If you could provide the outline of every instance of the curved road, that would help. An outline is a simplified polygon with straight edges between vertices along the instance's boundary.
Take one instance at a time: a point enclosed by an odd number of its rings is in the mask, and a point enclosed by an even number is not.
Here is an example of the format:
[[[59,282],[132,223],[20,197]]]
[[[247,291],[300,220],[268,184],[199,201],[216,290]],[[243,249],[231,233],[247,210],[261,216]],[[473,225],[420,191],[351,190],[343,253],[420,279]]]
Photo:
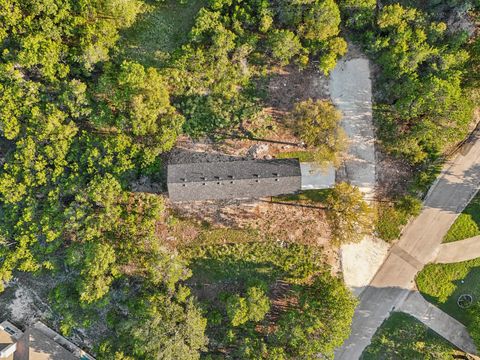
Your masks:
[[[360,296],[360,302],[355,312],[351,334],[342,347],[337,350],[335,359],[342,360],[351,360],[358,359],[365,348],[369,345],[376,330],[395,308],[401,307],[414,286],[414,280],[417,273],[425,264],[434,260],[444,236],[459,214],[465,207],[480,187],[480,132],[477,132],[464,147],[464,151],[455,156],[445,167],[442,173],[427,195],[422,213],[407,226],[401,238],[392,248],[383,264],[369,285]]]

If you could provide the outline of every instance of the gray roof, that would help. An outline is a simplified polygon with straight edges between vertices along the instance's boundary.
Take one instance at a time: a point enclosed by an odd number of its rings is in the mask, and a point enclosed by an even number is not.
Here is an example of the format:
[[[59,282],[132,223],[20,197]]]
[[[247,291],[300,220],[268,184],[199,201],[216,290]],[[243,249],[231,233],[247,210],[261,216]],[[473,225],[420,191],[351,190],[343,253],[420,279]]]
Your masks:
[[[301,189],[301,178],[300,165],[298,159],[275,159],[273,160],[254,160],[181,164],[169,165],[167,179],[169,195],[172,201],[192,201],[196,200],[254,198],[292,193]]]

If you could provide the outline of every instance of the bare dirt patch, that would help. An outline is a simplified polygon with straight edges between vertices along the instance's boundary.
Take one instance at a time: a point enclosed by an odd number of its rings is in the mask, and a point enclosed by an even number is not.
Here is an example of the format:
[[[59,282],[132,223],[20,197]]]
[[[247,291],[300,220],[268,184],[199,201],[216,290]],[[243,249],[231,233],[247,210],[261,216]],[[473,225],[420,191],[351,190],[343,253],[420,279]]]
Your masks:
[[[330,249],[329,238],[329,230],[324,210],[315,208],[303,207],[292,203],[291,205],[273,203],[267,199],[263,200],[207,201],[199,202],[170,204],[171,210],[183,218],[194,219],[200,222],[205,221],[214,226],[235,229],[245,229],[258,231],[261,237],[268,237],[275,240],[291,242],[322,247],[326,250]],[[184,229],[174,234],[170,234],[172,242],[185,245],[196,240],[198,235],[193,226],[183,225],[178,228]],[[328,257],[330,265],[336,266],[337,261],[335,252],[332,248]]]
[[[404,195],[406,194],[413,175],[413,170],[411,166],[403,160],[399,159],[387,154],[377,147],[376,149],[377,169],[377,176],[375,192],[377,201],[390,200],[395,197]]]
[[[300,70],[293,66],[289,66],[277,70],[271,77],[268,87],[268,96],[266,102],[268,108],[271,108],[274,114],[282,114],[292,110],[295,103],[309,99],[317,100],[318,99],[329,99],[328,78],[312,66],[304,70]]]

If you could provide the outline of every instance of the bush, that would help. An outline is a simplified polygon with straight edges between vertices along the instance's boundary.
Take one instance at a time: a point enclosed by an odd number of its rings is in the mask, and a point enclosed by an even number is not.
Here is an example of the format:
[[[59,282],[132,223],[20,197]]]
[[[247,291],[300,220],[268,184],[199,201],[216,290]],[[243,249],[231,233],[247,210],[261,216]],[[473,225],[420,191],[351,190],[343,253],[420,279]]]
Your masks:
[[[399,238],[401,233],[402,227],[406,225],[408,221],[411,217],[415,217],[419,215],[421,211],[422,205],[421,201],[409,195],[400,198],[393,206],[381,206],[379,209],[379,216],[375,225],[375,231],[378,237],[386,241],[392,241]]]

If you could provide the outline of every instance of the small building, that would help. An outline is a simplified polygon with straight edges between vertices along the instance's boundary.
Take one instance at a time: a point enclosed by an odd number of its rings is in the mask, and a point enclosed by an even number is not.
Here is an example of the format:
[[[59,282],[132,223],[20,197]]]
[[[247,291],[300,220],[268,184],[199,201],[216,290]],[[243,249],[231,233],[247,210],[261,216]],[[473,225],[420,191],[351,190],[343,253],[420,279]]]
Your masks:
[[[33,326],[30,326],[23,332],[8,321],[3,321],[0,325],[0,360],[95,360],[94,358],[66,339],[42,323],[37,321]]]
[[[217,162],[174,164],[168,166],[167,183],[169,196],[172,201],[185,201],[231,199],[257,198],[294,193],[301,190],[301,172],[299,159],[273,159],[271,160],[245,160]]]

